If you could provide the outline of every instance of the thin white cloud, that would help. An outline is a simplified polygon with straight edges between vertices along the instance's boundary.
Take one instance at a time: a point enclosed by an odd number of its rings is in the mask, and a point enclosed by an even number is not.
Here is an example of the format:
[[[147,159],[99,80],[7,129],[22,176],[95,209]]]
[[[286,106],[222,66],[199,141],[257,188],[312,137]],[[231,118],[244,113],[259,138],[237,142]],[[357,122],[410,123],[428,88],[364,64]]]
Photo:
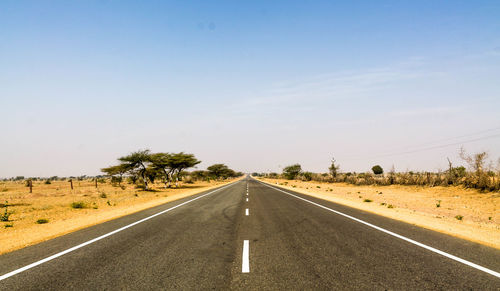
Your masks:
[[[317,75],[297,81],[289,82],[280,82],[265,92],[259,97],[255,97],[238,104],[238,106],[269,106],[285,104],[289,106],[306,102],[309,104],[326,100],[361,98],[369,95],[374,92],[385,89],[404,81],[426,78],[433,78],[444,75],[438,71],[429,71],[425,69],[425,63],[423,58],[411,58],[409,60],[393,66],[382,68],[372,68],[364,70],[350,71]]]
[[[463,112],[465,110],[461,107],[426,107],[424,108],[414,108],[414,109],[394,111],[391,115],[397,117],[417,117],[435,115],[444,115],[455,114]]]

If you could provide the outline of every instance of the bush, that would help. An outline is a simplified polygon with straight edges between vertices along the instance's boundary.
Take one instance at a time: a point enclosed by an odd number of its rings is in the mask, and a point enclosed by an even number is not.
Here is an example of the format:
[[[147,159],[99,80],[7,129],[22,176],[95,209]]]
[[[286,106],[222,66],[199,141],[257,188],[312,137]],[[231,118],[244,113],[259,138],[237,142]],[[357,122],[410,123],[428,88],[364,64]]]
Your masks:
[[[363,203],[364,202],[371,202],[374,200],[368,199],[364,199]]]
[[[45,224],[49,222],[49,220],[47,219],[41,218],[43,219],[39,219],[35,222],[38,224]]]
[[[87,206],[84,202],[80,201],[76,202],[71,203],[71,207],[75,209],[79,209],[86,208]]]
[[[462,166],[458,167],[456,167],[452,169],[452,174],[457,178],[462,178],[466,176],[466,168]]]
[[[119,184],[123,181],[122,177],[114,176],[111,177],[111,182],[113,185],[118,184]]]
[[[192,184],[194,183],[193,178],[192,176],[186,176],[185,178],[184,176],[183,182],[187,184]]]
[[[302,175],[305,181],[311,181],[312,179],[312,175],[314,175],[310,172],[304,172],[303,175]]]
[[[10,218],[11,213],[8,212],[8,201],[6,201],[4,207],[5,208],[4,215],[3,213],[1,217],[0,215],[0,221],[6,222],[9,221],[9,216]]]
[[[295,164],[285,167],[283,170],[283,175],[286,179],[291,180],[295,179],[301,172],[302,170],[300,164]]]
[[[380,165],[376,165],[372,167],[372,170],[375,175],[378,175],[383,174],[383,169]]]

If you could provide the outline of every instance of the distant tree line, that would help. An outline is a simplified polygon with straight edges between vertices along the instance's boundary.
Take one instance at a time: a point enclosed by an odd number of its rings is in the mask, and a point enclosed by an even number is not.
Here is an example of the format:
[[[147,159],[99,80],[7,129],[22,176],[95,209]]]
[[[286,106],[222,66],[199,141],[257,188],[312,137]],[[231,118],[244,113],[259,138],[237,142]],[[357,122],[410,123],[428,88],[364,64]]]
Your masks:
[[[186,170],[194,167],[201,162],[192,154],[182,152],[178,153],[151,153],[150,150],[139,150],[128,155],[118,158],[119,164],[101,169],[102,172],[111,177],[111,181],[120,185],[124,177],[128,178],[129,182],[136,184],[148,191],[151,184],[158,180],[162,181],[166,189],[173,185],[178,186],[178,182],[185,179],[188,184],[195,180],[226,179],[244,175],[240,172],[236,172],[223,164],[215,164],[208,167],[206,171],[199,170],[191,172],[187,172]]]
[[[39,181],[49,184],[54,181],[67,181],[73,186],[73,181],[95,181],[96,187],[98,183],[105,183],[110,180],[113,185],[124,187],[120,184],[126,179],[128,183],[135,184],[138,188],[142,188],[146,190],[150,189],[150,184],[160,181],[163,183],[165,188],[177,186],[180,181],[187,183],[192,183],[196,181],[201,181],[220,180],[242,176],[243,173],[234,171],[224,164],[220,163],[214,164],[210,166],[205,170],[196,170],[189,172],[187,170],[196,166],[201,162],[192,154],[182,152],[178,153],[153,153],[149,150],[139,150],[128,155],[118,158],[118,164],[101,169],[104,175],[91,176],[83,175],[79,176],[61,177],[56,176],[48,177],[31,177],[19,176],[8,178],[2,178],[0,181],[17,181],[21,183],[25,183],[27,187],[33,186],[32,182]]]
[[[47,182],[56,181],[62,181],[73,180],[80,181],[89,180],[102,179],[106,177],[103,175],[90,176],[84,175],[80,175],[82,176],[77,176],[61,177],[57,176],[45,177],[31,177],[19,176],[8,178],[4,178],[0,179],[2,181],[25,181],[29,180],[34,181],[43,181]]]
[[[338,164],[334,158],[330,161],[329,173],[314,173],[302,170],[301,164],[293,164],[283,168],[282,173],[254,173],[251,175],[272,178],[280,178],[292,180],[330,182],[334,183],[339,182],[347,183],[357,185],[391,185],[395,184],[404,185],[437,186],[447,186],[451,185],[460,186],[477,189],[483,191],[500,191],[500,158],[495,166],[492,162],[488,162],[488,156],[487,152],[481,152],[474,154],[469,154],[462,148],[459,153],[460,158],[466,163],[467,167],[461,166],[453,166],[452,162],[448,159],[448,169],[436,172],[415,172],[411,171],[401,172],[396,172],[393,167],[389,172],[385,173],[383,168],[379,165],[375,165],[371,168],[371,172],[360,173],[352,172],[348,172],[342,173]]]

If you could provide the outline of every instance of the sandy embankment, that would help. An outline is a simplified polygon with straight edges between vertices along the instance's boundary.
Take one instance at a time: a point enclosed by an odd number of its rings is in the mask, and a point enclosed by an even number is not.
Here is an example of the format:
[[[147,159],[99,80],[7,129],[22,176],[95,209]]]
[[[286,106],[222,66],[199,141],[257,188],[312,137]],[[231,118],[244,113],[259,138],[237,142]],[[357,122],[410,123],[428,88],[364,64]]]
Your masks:
[[[155,191],[143,191],[136,189],[131,185],[124,184],[124,189],[107,184],[99,184],[97,189],[93,181],[74,181],[74,190],[70,190],[70,184],[66,181],[55,181],[48,185],[41,182],[34,182],[33,193],[29,194],[29,188],[25,186],[25,182],[0,182],[0,200],[2,206],[0,215],[4,214],[3,204],[8,200],[8,212],[12,213],[7,222],[0,222],[0,254],[12,251],[81,229],[149,208],[186,197],[227,184],[235,180],[220,182],[200,182],[184,185],[178,188],[163,189],[161,185],[155,185]],[[80,201],[85,203],[85,209],[76,209],[71,207],[71,203]],[[40,219],[47,219],[49,223],[41,224],[35,223]]]

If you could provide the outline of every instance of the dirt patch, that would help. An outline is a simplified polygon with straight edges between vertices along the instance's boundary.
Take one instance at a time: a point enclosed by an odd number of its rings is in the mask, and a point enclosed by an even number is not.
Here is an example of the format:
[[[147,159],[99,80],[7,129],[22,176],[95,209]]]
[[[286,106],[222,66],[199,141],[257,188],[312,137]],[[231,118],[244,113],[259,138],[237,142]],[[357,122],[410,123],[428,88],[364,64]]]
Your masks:
[[[2,221],[0,225],[0,254],[8,252],[28,246],[71,232],[165,203],[176,200],[214,188],[233,181],[220,182],[197,182],[193,184],[182,185],[178,188],[163,189],[161,185],[154,185],[154,191],[144,191],[135,189],[134,185],[124,184],[120,187],[113,186],[109,183],[99,183],[97,189],[93,181],[73,181],[74,188],[72,191],[67,181],[53,181],[51,185],[40,182],[33,182],[33,193],[29,193],[29,188],[25,186],[25,182],[0,182],[0,188],[9,190],[0,192],[0,200],[3,204],[0,208],[0,218],[4,215],[6,208],[8,215],[8,221]],[[36,223],[47,219],[47,223]]]
[[[387,186],[357,186],[341,183],[326,183],[276,179],[259,179],[259,180],[311,196],[345,205],[409,223],[483,244],[500,249],[500,212],[498,208],[500,201],[500,193],[481,193],[475,190],[458,187],[424,187],[395,185]]]

